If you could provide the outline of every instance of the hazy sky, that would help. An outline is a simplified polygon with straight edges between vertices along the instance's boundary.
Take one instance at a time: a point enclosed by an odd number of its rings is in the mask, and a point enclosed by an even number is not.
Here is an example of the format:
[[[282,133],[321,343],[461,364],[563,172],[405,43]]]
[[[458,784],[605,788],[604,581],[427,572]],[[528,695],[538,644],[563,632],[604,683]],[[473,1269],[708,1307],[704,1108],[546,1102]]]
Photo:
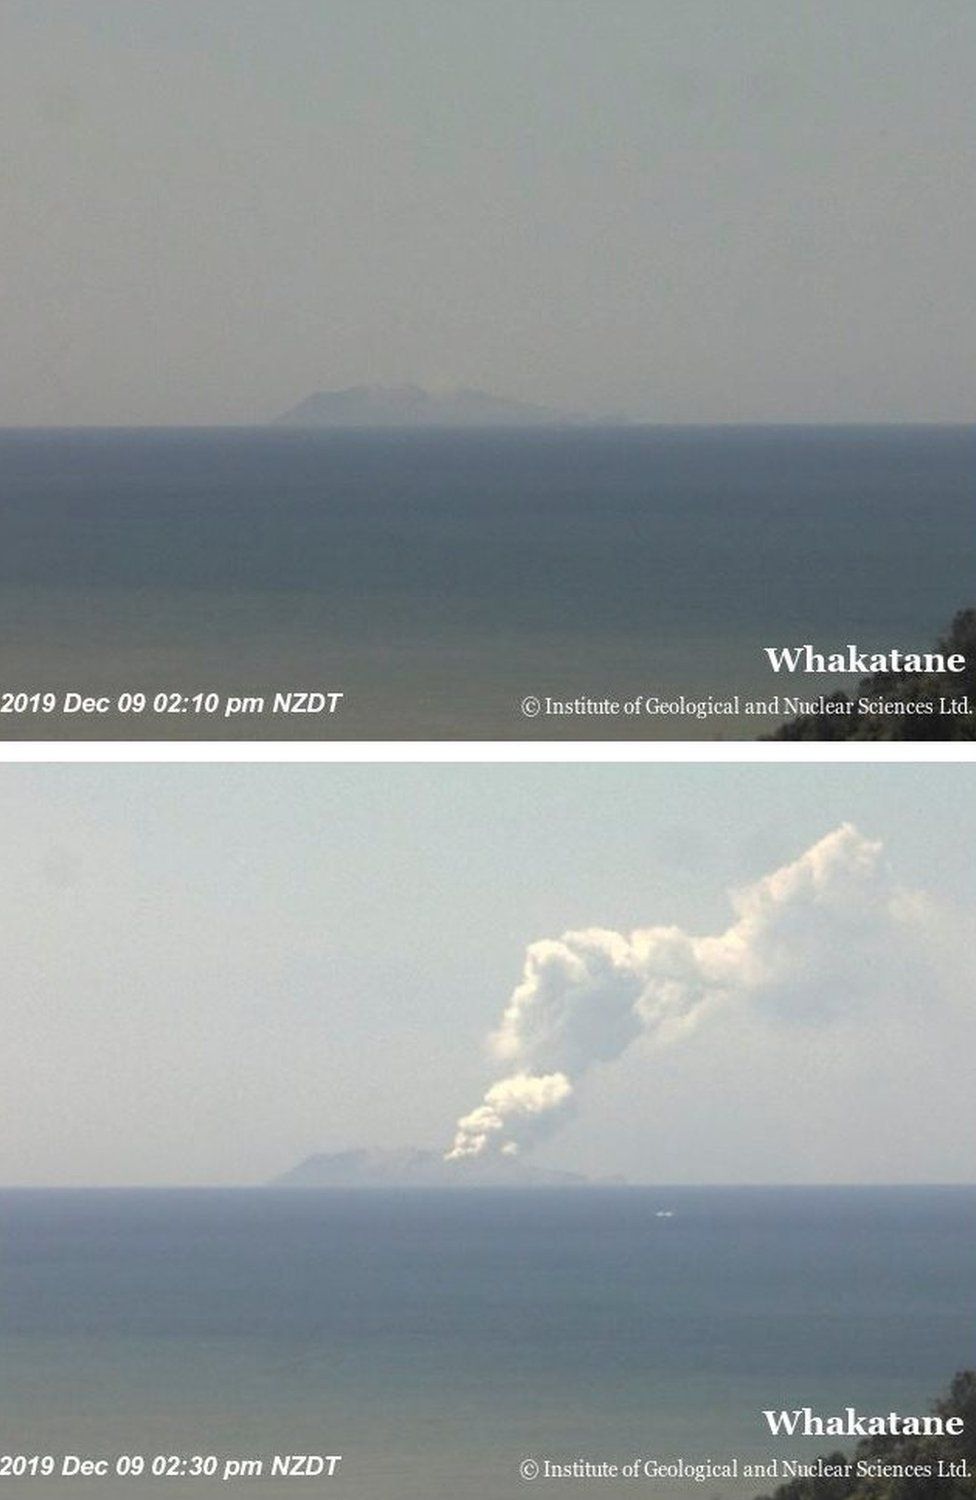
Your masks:
[[[373,381],[476,385],[524,399],[665,421],[973,419],[976,402],[974,259],[976,7],[966,0],[393,0],[5,0],[0,10],[0,340],[0,424],[246,422],[270,418],[313,389]]]
[[[520,976],[526,944],[574,928],[676,925],[695,935],[723,933],[734,919],[727,894],[789,863],[847,818],[884,846],[882,868],[913,920],[901,933],[875,919],[852,885],[842,907],[783,905],[776,938],[788,962],[785,983],[716,1010],[700,1027],[663,1048],[646,1036],[587,1075],[576,1118],[537,1151],[539,1162],[650,1181],[972,1180],[976,1100],[972,1091],[976,766],[557,766],[106,765],[0,767],[4,1051],[0,1183],[256,1182],[313,1152],[356,1145],[449,1147],[456,1123],[500,1072],[484,1046]]]

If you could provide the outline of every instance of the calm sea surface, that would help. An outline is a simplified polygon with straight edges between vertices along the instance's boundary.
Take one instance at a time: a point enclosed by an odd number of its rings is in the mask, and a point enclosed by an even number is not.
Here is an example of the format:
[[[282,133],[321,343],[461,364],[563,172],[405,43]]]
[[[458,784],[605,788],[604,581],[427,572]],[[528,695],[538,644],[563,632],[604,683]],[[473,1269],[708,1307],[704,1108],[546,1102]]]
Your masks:
[[[580,720],[522,717],[523,697],[770,696],[789,685],[768,672],[762,644],[930,648],[957,608],[976,601],[976,428],[788,429],[624,429],[517,433],[327,433],[256,430],[0,432],[0,687],[29,691],[174,694],[175,711],[124,716],[0,714],[0,737],[509,737],[530,736],[753,737],[773,720],[673,716]],[[228,697],[266,697],[285,690],[341,690],[346,695],[335,719],[272,716],[267,708],[224,718]],[[209,692],[221,700],[215,714],[176,701]]]
[[[269,1458],[275,1451],[344,1455],[334,1493],[362,1500],[504,1500],[527,1492],[516,1471],[522,1458],[626,1461],[636,1456],[692,1460],[809,1455],[832,1445],[765,1439],[759,1411],[766,1407],[925,1411],[956,1369],[976,1361],[976,1189],[622,1189],[529,1192],[7,1191],[0,1194],[0,1451],[106,1456],[135,1453]],[[222,1485],[184,1481],[7,1481],[10,1495],[302,1494],[310,1485],[257,1479]],[[733,1485],[640,1484],[639,1493],[659,1496],[732,1494]],[[621,1493],[620,1484],[573,1484],[572,1493]]]

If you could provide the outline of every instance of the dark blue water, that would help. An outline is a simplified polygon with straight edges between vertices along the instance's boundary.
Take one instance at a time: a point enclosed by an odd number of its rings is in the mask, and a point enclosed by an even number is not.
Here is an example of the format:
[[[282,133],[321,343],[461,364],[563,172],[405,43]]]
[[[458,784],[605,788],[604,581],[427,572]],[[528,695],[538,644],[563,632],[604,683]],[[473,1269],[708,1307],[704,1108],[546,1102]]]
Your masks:
[[[759,1414],[764,1407],[925,1411],[956,1369],[976,1361],[976,1189],[677,1189],[449,1193],[228,1191],[6,1192],[0,1195],[1,1451],[266,1455],[279,1451],[343,1453],[343,1492],[369,1500],[388,1495],[506,1497],[522,1491],[516,1467],[522,1457],[617,1459],[638,1454],[695,1459],[798,1453],[803,1445],[768,1438]],[[91,1481],[82,1493],[119,1494],[119,1486]],[[247,1481],[248,1494],[282,1493],[269,1483]],[[42,1484],[24,1481],[13,1493],[48,1493]]]
[[[957,608],[976,600],[976,428],[786,429],[626,429],[517,433],[312,433],[263,430],[0,433],[0,679],[14,688],[264,693],[291,686],[338,686],[348,694],[340,718],[327,725],[268,720],[216,725],[218,735],[447,737],[580,736],[579,723],[523,719],[517,707],[525,694],[768,693],[781,684],[766,670],[763,642],[929,648]],[[72,735],[213,736],[216,727],[191,713],[154,721],[72,721]],[[704,732],[692,723],[589,721],[585,733],[653,737]],[[64,734],[65,723],[6,715],[0,733]],[[711,721],[704,733],[751,735],[762,725]]]

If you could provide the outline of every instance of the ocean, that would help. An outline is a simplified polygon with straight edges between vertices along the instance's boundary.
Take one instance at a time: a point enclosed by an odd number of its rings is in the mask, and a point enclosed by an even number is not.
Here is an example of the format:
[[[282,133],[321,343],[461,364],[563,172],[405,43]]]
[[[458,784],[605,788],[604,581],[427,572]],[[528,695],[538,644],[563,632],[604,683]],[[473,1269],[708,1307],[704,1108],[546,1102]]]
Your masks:
[[[208,1458],[269,1462],[274,1454],[342,1455],[338,1475],[313,1490],[369,1500],[500,1500],[536,1492],[518,1476],[521,1462],[750,1461],[831,1451],[838,1441],[771,1439],[759,1413],[768,1407],[924,1413],[958,1368],[976,1363],[976,1188],[655,1188],[597,1187],[535,1191],[6,1190],[0,1194],[0,1452],[108,1460]],[[307,1493],[309,1481],[270,1479],[266,1472],[246,1478],[7,1478],[11,1497]],[[756,1494],[772,1484],[654,1480],[628,1487],[657,1497]],[[620,1493],[621,1482],[575,1480],[572,1494]]]
[[[931,649],[957,609],[976,601],[976,427],[800,428],[629,428],[522,432],[341,432],[258,429],[7,431],[0,433],[0,694],[1,738],[755,738],[785,716],[760,709],[784,692],[815,694],[823,680],[774,677],[762,646],[809,642],[823,648]],[[643,701],[636,716],[523,714],[524,699]],[[342,692],[334,712],[273,712],[275,693]],[[697,718],[693,706],[708,699],[753,701],[760,708]],[[64,713],[66,693],[107,707]],[[30,701],[53,694],[52,712]]]

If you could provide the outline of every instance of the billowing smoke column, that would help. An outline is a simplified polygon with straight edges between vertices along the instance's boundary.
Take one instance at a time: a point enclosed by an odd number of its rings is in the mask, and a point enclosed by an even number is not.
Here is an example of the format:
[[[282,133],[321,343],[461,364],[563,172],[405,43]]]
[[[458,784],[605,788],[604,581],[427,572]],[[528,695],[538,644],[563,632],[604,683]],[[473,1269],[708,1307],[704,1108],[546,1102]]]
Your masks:
[[[558,1128],[572,1109],[579,1080],[596,1064],[614,1060],[642,1035],[667,1045],[696,1027],[716,1008],[740,1001],[765,1002],[801,1018],[814,1003],[820,1012],[851,1000],[873,957],[884,952],[890,969],[893,932],[910,918],[902,896],[889,883],[880,848],[845,823],[794,861],[730,897],[736,920],[719,936],[692,937],[678,927],[655,927],[625,935],[593,928],[530,944],[522,976],[491,1040],[492,1053],[511,1070],[488,1089],[480,1106],[459,1120],[449,1161],[498,1154],[513,1156]]]

